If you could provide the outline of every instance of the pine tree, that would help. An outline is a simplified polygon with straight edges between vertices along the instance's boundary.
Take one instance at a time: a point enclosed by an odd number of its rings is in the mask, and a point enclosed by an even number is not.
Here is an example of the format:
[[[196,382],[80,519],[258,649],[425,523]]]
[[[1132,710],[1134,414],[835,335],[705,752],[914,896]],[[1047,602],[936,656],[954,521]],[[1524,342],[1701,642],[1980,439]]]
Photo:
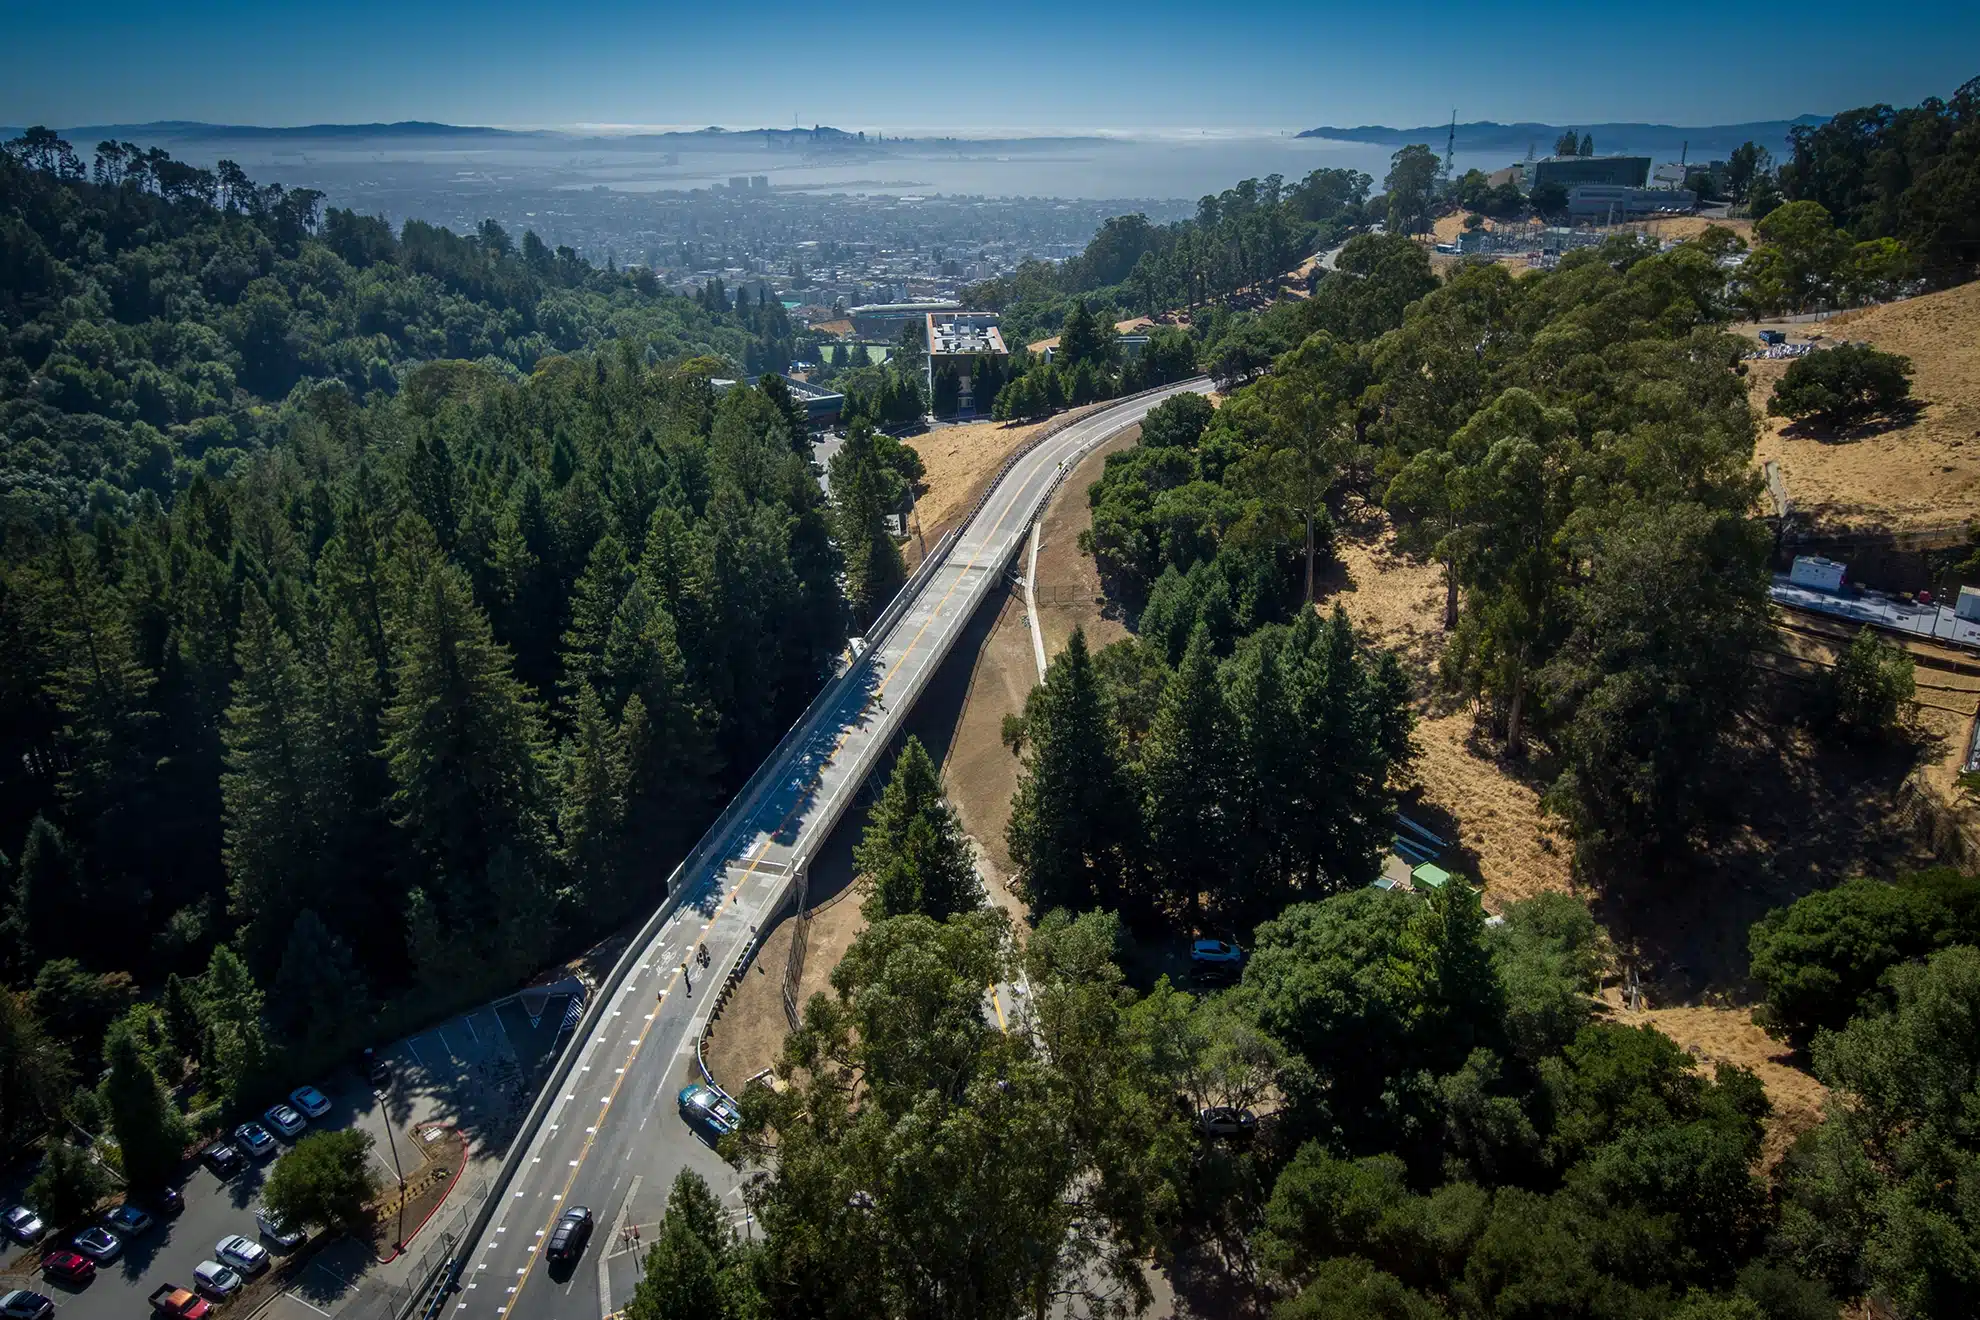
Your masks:
[[[224,720],[225,770],[220,778],[225,818],[224,844],[232,914],[242,927],[242,943],[254,965],[273,970],[300,896],[313,890],[325,835],[312,798],[322,784],[322,766],[315,744],[305,673],[292,641],[280,630],[258,593],[248,592],[242,613],[242,626],[236,654],[240,670]]]
[[[608,534],[598,540],[573,590],[570,608],[570,625],[563,635],[562,686],[567,702],[573,701],[580,687],[600,685],[605,654],[615,617],[633,580],[633,571],[617,538]]]
[[[982,906],[982,894],[969,846],[955,811],[942,797],[937,771],[919,738],[909,737],[855,852],[855,865],[869,894],[865,909],[870,922],[917,912],[937,921]]]
[[[93,859],[98,903],[96,931],[99,954],[113,958],[140,933],[128,928],[145,913],[146,842],[155,807],[154,761],[148,754],[148,735],[157,718],[149,703],[155,674],[140,662],[135,631],[119,600],[80,538],[68,534],[58,539],[54,557],[51,634],[60,662],[53,679],[56,703],[66,717],[69,749],[62,782],[72,820],[88,823],[87,852]]]
[[[511,670],[509,654],[493,638],[487,619],[474,604],[464,573],[449,563],[421,560],[416,548],[397,565],[407,584],[392,622],[395,692],[384,721],[384,751],[394,786],[394,818],[408,845],[417,877],[433,902],[442,931],[452,934],[486,922],[490,907],[478,889],[498,851],[511,850],[516,864],[533,871],[545,844],[542,737],[535,707]]]
[[[850,428],[844,445],[831,461],[831,481],[836,537],[846,563],[847,593],[855,620],[862,626],[872,621],[897,592],[906,576],[902,555],[884,521],[893,500],[898,498],[899,479],[882,468],[872,428],[861,422]]]
[[[1236,769],[1240,746],[1235,725],[1221,690],[1206,628],[1199,626],[1191,637],[1180,665],[1170,680],[1141,751],[1147,835],[1169,906],[1197,916],[1200,893],[1219,894],[1232,888],[1237,842],[1232,814],[1239,801]]]
[[[1371,881],[1393,829],[1395,798],[1389,787],[1389,764],[1385,752],[1392,735],[1380,714],[1373,683],[1357,652],[1353,628],[1339,606],[1324,626],[1311,611],[1302,611],[1287,640],[1288,684],[1303,751],[1290,839],[1292,863],[1304,885],[1315,891],[1351,889]]]
[[[1237,928],[1247,929],[1284,906],[1290,804],[1302,757],[1294,716],[1286,690],[1281,658],[1283,631],[1273,628],[1241,648],[1226,670],[1226,695],[1235,720],[1237,741],[1233,873],[1241,880],[1238,889],[1221,894],[1219,905]]]
[[[318,1045],[359,1022],[366,1006],[366,990],[347,946],[332,933],[313,909],[304,908],[295,920],[268,996],[270,1018],[286,1039]]]
[[[168,974],[160,1008],[165,1028],[173,1047],[181,1059],[198,1059],[202,1046],[201,1004],[197,984],[172,972]]]
[[[126,1182],[136,1190],[162,1186],[178,1166],[187,1139],[184,1121],[145,1054],[135,1027],[128,1017],[111,1028],[105,1047],[107,1070],[102,1089],[111,1131],[117,1141]]]
[[[1107,717],[1097,678],[1082,630],[1076,629],[1065,649],[1049,666],[1045,680],[1029,697],[1024,719],[1030,750],[1013,803],[1007,838],[1013,858],[1023,870],[1021,888],[1035,913],[1063,906],[1079,912],[1096,906],[1119,907],[1139,818],[1119,757],[1118,740]]]
[[[81,858],[56,825],[38,813],[28,827],[15,879],[9,920],[10,932],[18,941],[20,965],[32,969],[45,961],[85,952],[90,924],[90,892],[83,875]]]
[[[612,917],[621,910],[620,878],[622,837],[627,815],[628,757],[621,732],[589,683],[579,685],[573,712],[573,730],[559,751],[559,825],[564,859],[577,885],[579,904]]]
[[[262,1018],[264,997],[246,964],[224,943],[214,949],[199,986],[203,1035],[201,1055],[203,1090],[229,1103],[263,1081],[268,1054]]]

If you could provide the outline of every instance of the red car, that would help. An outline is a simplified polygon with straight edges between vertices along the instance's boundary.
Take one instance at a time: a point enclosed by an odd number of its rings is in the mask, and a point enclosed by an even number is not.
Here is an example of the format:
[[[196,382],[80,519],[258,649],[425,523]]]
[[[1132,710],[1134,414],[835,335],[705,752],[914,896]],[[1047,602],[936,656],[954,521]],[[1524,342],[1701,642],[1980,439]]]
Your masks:
[[[66,1250],[58,1250],[49,1253],[43,1260],[43,1270],[48,1276],[75,1285],[84,1285],[92,1280],[97,1270],[95,1262],[77,1252]]]

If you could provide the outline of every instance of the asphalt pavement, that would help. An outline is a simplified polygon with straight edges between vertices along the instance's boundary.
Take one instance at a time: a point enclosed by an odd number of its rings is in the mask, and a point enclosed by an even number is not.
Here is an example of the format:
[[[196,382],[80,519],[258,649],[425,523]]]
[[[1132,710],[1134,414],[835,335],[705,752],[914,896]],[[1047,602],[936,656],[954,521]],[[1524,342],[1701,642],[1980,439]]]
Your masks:
[[[1043,442],[1005,474],[891,631],[861,659],[859,673],[794,741],[767,792],[738,818],[710,864],[684,880],[688,893],[616,990],[541,1125],[532,1134],[514,1179],[494,1190],[500,1200],[487,1231],[468,1254],[459,1289],[441,1314],[471,1320],[603,1320],[622,1310],[631,1296],[637,1253],[622,1244],[622,1226],[656,1224],[677,1171],[688,1166],[702,1173],[743,1231],[749,1231],[736,1175],[677,1113],[676,1092],[699,1076],[693,1049],[723,975],[753,944],[757,928],[781,908],[797,868],[824,843],[871,767],[882,757],[901,721],[1011,557],[1054,486],[1084,454],[1174,393],[1209,391],[1200,379],[1089,414]],[[544,1240],[562,1212],[582,1205],[596,1224],[590,1246],[575,1266],[550,1269],[540,1258]],[[707,971],[691,965],[704,945],[711,958]]]

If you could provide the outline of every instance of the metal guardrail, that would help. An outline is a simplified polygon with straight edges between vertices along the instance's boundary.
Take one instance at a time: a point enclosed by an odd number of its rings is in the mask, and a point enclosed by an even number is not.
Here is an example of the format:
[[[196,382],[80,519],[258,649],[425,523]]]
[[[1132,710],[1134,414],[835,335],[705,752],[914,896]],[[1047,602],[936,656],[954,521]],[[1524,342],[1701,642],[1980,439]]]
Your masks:
[[[794,744],[809,734],[818,720],[865,671],[884,640],[929,579],[942,567],[962,530],[969,525],[1013,466],[1047,439],[1109,407],[1205,381],[1201,376],[1124,396],[1080,416],[1067,415],[1046,426],[1009,455],[960,523],[942,538],[868,630],[867,648],[840,676],[825,685],[688,854],[667,877],[665,899],[632,940],[599,987],[518,1130],[492,1183],[495,1193],[486,1199],[446,1271],[441,1293],[452,1291],[475,1244],[484,1236],[549,1109],[624,982],[685,895],[684,878],[698,873],[729,840],[737,822],[753,811]],[[853,773],[827,801],[826,831],[844,810],[847,784],[861,783],[880,747],[869,743]],[[723,974],[725,984],[741,973],[762,937],[762,931],[731,954]],[[917,672],[896,709],[909,710],[937,666],[925,666]],[[998,575],[985,573],[966,604],[972,613]],[[698,1064],[709,1015],[693,1026]]]
[[[1197,376],[1126,396],[1078,417],[1065,418],[1035,435],[1009,456],[965,517],[937,546],[944,561],[960,532],[968,527],[1012,467],[1047,439],[1109,407],[1163,393],[1178,393],[1190,386],[1208,381],[1208,376]],[[892,739],[868,741],[857,753],[851,769],[812,816],[810,827],[818,838],[827,837],[890,743]],[[984,562],[984,572],[970,590],[958,617],[971,618],[1000,579],[1002,569],[1023,544],[1023,532],[1076,464],[1069,460],[1057,470],[1038,499],[1037,507],[1020,525],[1002,562]],[[705,1081],[715,1084],[702,1059],[705,1036],[734,982],[746,971],[749,961],[765,937],[767,920],[750,941],[733,952],[723,977],[724,992],[695,1030],[696,1060]],[[908,712],[941,665],[961,630],[950,631],[942,653],[910,675],[906,689],[893,700],[893,710]],[[804,867],[796,865],[787,874],[786,887],[800,882]],[[935,555],[917,569],[916,578],[932,563],[940,564]],[[788,898],[788,890],[770,910],[779,912]],[[878,644],[868,646],[866,657],[878,653]],[[1094,448],[1117,431],[1095,440]],[[896,601],[909,592],[906,587]]]
[[[938,569],[956,532],[937,546],[939,553],[912,575],[868,631],[869,647],[840,675],[824,686],[691,850],[665,879],[666,897],[633,938],[600,985],[514,1137],[492,1184],[498,1193],[507,1191],[552,1103],[639,958],[679,906],[685,894],[684,880],[714,859],[717,850],[728,843],[738,821],[753,811],[794,744],[809,734],[824,712],[833,707],[867,666],[877,644],[895,624],[921,586]],[[474,1245],[484,1236],[503,1198],[499,1193],[487,1198],[448,1268],[443,1293],[452,1289]]]

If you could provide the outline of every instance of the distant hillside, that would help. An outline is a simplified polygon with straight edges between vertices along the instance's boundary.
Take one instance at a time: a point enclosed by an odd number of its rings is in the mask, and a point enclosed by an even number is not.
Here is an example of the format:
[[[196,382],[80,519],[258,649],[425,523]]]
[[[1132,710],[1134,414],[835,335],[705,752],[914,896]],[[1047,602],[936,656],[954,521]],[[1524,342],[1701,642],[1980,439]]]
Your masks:
[[[1780,157],[1786,154],[1789,129],[1799,125],[1815,126],[1827,121],[1828,116],[1802,115],[1795,119],[1693,127],[1622,122],[1563,125],[1527,122],[1506,124],[1493,121],[1475,121],[1456,125],[1456,149],[1461,152],[1524,155],[1530,145],[1538,156],[1549,154],[1556,139],[1569,127],[1592,136],[1599,153],[1629,152],[1674,157],[1686,147],[1691,160],[1721,157],[1745,141],[1754,141]],[[1376,125],[1349,127],[1324,126],[1301,132],[1299,137],[1396,146],[1424,142],[1441,151],[1449,132],[1449,125],[1441,124],[1402,129]]]
[[[351,143],[376,140],[425,141],[456,139],[505,142],[524,147],[608,143],[623,149],[659,148],[674,151],[733,150],[740,145],[780,147],[891,147],[907,144],[971,150],[1036,151],[1075,145],[1087,148],[1116,145],[1114,138],[1051,136],[982,139],[939,136],[917,139],[889,137],[884,140],[831,126],[727,129],[717,126],[688,130],[600,134],[551,129],[525,130],[419,121],[385,123],[264,126],[170,120],[140,123],[86,125],[57,128],[64,139],[84,147],[106,139],[172,147],[233,142]],[[21,127],[0,126],[0,141],[20,136]]]
[[[543,132],[458,125],[424,121],[354,124],[318,124],[295,126],[270,126],[215,124],[196,121],[154,121],[142,123],[74,126],[58,130],[66,139],[76,143],[91,143],[105,139],[156,142],[179,140],[335,140],[365,138],[532,138],[546,136]],[[20,130],[0,127],[0,132],[13,136]]]

